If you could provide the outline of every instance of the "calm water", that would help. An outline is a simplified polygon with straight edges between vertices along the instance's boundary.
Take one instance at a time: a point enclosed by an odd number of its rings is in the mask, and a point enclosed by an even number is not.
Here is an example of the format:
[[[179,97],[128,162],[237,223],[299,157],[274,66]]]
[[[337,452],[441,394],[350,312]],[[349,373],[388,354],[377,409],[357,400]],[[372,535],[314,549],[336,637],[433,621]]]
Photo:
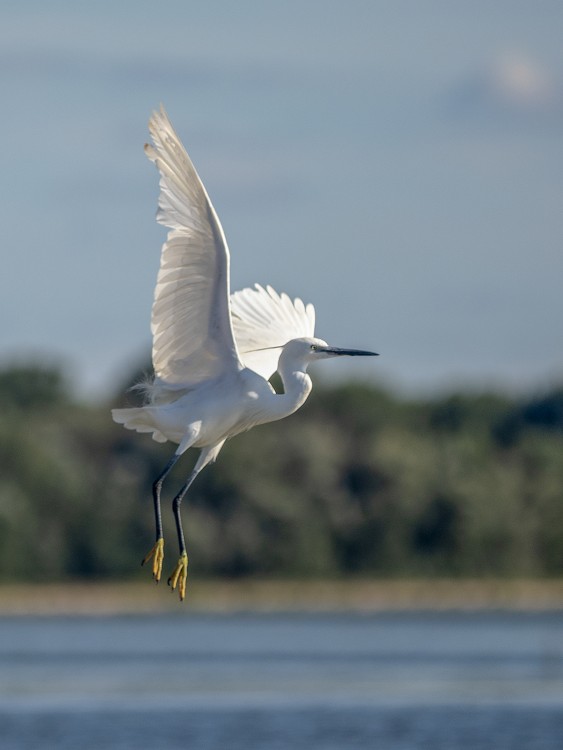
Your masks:
[[[563,745],[563,614],[410,614],[371,616],[333,615],[268,615],[44,618],[0,618],[0,746],[3,750],[88,748],[232,750],[342,750],[346,748],[376,748],[384,750],[481,750],[559,750]]]

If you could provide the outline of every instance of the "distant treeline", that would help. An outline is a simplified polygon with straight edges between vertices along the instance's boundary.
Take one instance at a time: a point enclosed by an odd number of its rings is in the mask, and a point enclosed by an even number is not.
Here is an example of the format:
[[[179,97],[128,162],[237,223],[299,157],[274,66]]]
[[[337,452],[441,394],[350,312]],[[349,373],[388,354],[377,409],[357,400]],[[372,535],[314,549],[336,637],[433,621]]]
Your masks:
[[[374,386],[350,384],[327,387],[317,384],[307,404],[291,418],[255,429],[227,443],[216,464],[199,475],[183,506],[191,576],[334,577],[344,576],[548,576],[563,575],[563,388],[522,400],[491,394],[458,393],[434,399],[404,400]],[[88,407],[74,399],[61,371],[51,367],[11,367],[0,372],[0,575],[3,581],[148,576],[138,565],[154,541],[151,484],[175,448],[156,444],[147,436],[130,433],[110,421],[109,408],[133,400],[120,389],[113,402]],[[197,453],[191,451],[177,466],[165,485],[166,569],[175,561],[177,548],[168,502],[187,474]]]

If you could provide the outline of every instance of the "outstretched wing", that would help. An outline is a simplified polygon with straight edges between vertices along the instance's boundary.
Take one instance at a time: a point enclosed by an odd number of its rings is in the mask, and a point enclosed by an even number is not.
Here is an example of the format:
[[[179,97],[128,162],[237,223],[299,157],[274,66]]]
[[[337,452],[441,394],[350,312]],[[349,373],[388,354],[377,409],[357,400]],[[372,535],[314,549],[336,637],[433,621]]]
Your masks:
[[[312,304],[305,305],[299,297],[292,301],[286,293],[279,294],[270,286],[264,288],[256,283],[254,289],[246,288],[231,295],[231,314],[235,338],[240,358],[245,366],[253,370],[268,380],[276,370],[281,349],[288,341],[297,338],[314,336],[315,312]]]
[[[193,165],[162,107],[159,112],[154,112],[149,122],[149,129],[154,145],[145,145],[147,157],[155,163],[160,173],[160,190],[157,221],[171,229],[163,246],[152,311],[151,329],[153,336],[152,358],[157,382],[165,387],[192,387],[240,365],[232,328],[229,307],[229,252],[221,225],[204,187]]]

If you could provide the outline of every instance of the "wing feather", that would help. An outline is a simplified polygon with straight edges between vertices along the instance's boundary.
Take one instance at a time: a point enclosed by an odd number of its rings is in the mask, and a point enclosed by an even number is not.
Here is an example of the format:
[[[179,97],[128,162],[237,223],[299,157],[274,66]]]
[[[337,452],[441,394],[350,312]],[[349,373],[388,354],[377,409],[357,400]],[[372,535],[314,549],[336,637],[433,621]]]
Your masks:
[[[315,312],[312,304],[305,305],[299,297],[293,300],[285,293],[279,294],[270,286],[264,287],[256,284],[254,288],[246,288],[231,295],[231,311],[233,328],[238,351],[242,363],[267,379],[276,371],[281,348],[289,341],[295,338],[314,336]]]
[[[196,170],[162,107],[159,112],[154,112],[148,124],[153,144],[145,146],[146,154],[160,171],[160,191],[158,203],[157,221],[171,229],[163,246],[152,311],[151,326],[153,337],[152,355],[157,384],[165,388],[188,388],[218,376],[230,368],[238,368],[240,363],[233,334],[229,305],[229,251],[220,222]]]

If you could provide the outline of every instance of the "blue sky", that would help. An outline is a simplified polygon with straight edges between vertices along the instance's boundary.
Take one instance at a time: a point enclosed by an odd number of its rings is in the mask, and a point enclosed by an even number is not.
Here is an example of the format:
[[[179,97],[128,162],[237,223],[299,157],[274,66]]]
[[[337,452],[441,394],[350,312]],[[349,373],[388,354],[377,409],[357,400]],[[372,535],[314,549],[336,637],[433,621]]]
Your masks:
[[[67,364],[81,393],[97,396],[111,391],[129,367],[148,350],[152,293],[164,230],[154,222],[158,177],[142,152],[149,112],[163,101],[202,177],[223,223],[231,249],[233,290],[260,281],[316,304],[319,336],[337,345],[376,349],[382,355],[377,362],[328,362],[316,372],[325,379],[354,375],[415,392],[460,386],[538,388],[563,379],[563,44],[563,5],[559,2],[482,1],[308,2],[108,2],[82,3],[5,2],[0,13],[0,92],[2,103],[1,231],[4,272],[0,278],[0,311],[5,324],[0,342],[0,361],[45,356]]]

